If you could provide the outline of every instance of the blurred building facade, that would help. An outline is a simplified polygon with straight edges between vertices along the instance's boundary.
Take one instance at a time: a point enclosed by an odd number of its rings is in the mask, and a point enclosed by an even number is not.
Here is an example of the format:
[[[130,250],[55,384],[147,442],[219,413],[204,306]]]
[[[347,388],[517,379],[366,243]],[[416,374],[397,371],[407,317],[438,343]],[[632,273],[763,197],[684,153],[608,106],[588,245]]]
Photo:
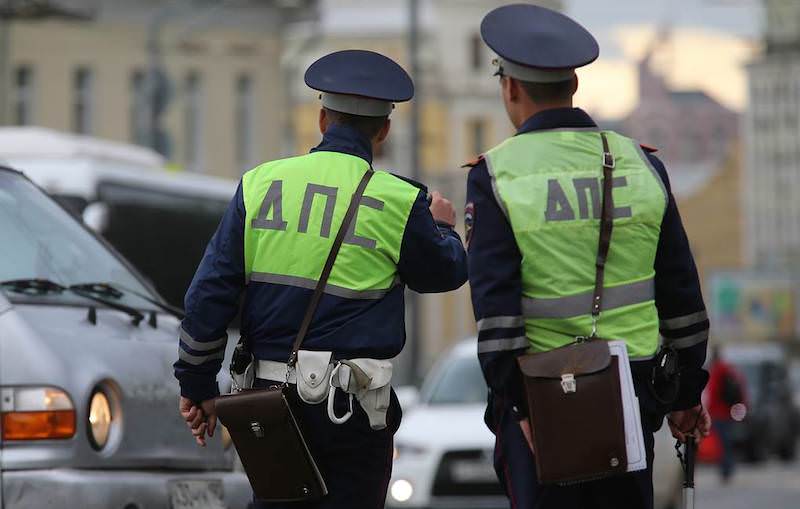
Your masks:
[[[764,38],[765,52],[748,66],[750,107],[744,124],[746,161],[743,184],[746,222],[745,251],[749,262],[756,267],[774,270],[797,270],[800,265],[800,3],[793,0],[764,0],[766,19]]]
[[[467,172],[462,165],[514,132],[505,112],[491,62],[493,55],[480,38],[479,29],[481,18],[492,9],[506,3],[502,0],[420,0],[419,76],[414,77],[417,89],[415,100],[420,104],[420,167],[418,173],[425,184],[446,194],[459,210],[464,204]],[[356,0],[321,0],[318,22],[313,30],[303,27],[302,33],[287,37],[289,47],[295,50],[288,56],[295,64],[292,90],[294,147],[298,153],[306,152],[320,141],[317,119],[320,106],[317,94],[303,85],[302,73],[309,64],[327,52],[355,48],[369,49],[389,55],[409,70],[408,38],[409,22],[408,1],[374,0],[368,3]],[[476,334],[468,288],[466,286],[459,291],[441,295],[425,295],[420,298],[420,372],[430,365],[436,355],[455,341]],[[410,106],[402,103],[392,115],[392,131],[387,144],[375,159],[375,167],[411,176]],[[564,8],[562,0],[542,0],[534,3],[557,9]]]
[[[316,13],[314,1],[272,2],[249,0],[234,2],[185,1],[55,0],[51,3],[88,17],[83,21],[53,19],[33,20],[11,20],[5,25],[7,86],[4,124],[35,125],[150,146],[152,139],[174,167],[233,178],[258,162],[282,155],[285,89],[281,74],[283,28],[297,17],[313,17]],[[159,100],[163,111],[153,138],[150,131],[151,68],[164,78]]]
[[[743,264],[743,218],[741,198],[741,152],[739,140],[740,115],[701,90],[680,90],[672,88],[663,76],[655,71],[652,63],[655,50],[669,43],[669,30],[661,29],[637,66],[639,97],[638,102],[630,114],[617,123],[609,124],[624,133],[658,150],[657,154],[667,167],[673,193],[676,197],[702,281],[716,271],[740,268]]]
[[[742,161],[740,144],[736,142],[717,170],[690,193],[678,198],[678,205],[686,232],[692,246],[692,250],[704,290],[708,290],[707,283],[716,271],[735,271],[744,267],[745,261],[743,252],[744,214],[741,197],[742,185]]]
[[[739,115],[701,90],[676,90],[669,87],[664,78],[651,69],[651,51],[638,63],[639,100],[635,108],[622,122],[623,131],[645,143],[655,145],[670,164],[693,165],[718,164],[725,158],[738,135]]]

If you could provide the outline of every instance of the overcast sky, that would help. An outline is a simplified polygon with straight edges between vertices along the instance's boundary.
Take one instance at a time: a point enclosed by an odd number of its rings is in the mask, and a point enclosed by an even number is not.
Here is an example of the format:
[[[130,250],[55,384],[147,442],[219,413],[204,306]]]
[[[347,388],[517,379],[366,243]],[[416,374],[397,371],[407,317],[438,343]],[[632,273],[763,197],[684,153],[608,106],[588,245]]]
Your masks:
[[[621,57],[621,50],[613,39],[612,32],[620,26],[648,24],[659,25],[666,24],[678,28],[695,28],[725,32],[729,34],[757,40],[762,29],[762,15],[761,0],[565,0],[566,12],[576,19],[598,38],[601,46],[601,56],[605,58]]]
[[[600,45],[600,60],[581,72],[583,86],[578,98],[580,102],[598,115],[612,118],[623,116],[636,104],[638,93],[636,86],[636,63],[655,39],[654,30],[660,27],[671,27],[671,38],[668,42],[660,38],[654,66],[675,89],[702,89],[733,109],[740,110],[746,107],[747,98],[744,65],[755,56],[763,27],[762,0],[564,0],[567,13],[586,27],[597,38]]]
[[[682,90],[703,90],[730,108],[740,111],[747,105],[747,80],[744,66],[758,55],[758,44],[763,25],[762,0],[563,0],[567,14],[585,26],[598,40],[600,47],[600,60],[578,72],[581,82],[577,101],[599,117],[620,119],[634,108],[638,99],[637,64],[649,48],[656,49],[651,67],[664,77],[671,88]],[[406,29],[406,0],[383,0],[368,4],[373,9],[365,9],[361,0],[323,0],[323,30],[347,33],[367,28],[373,31]],[[434,24],[444,21],[435,19],[430,8],[437,0],[424,0],[422,14],[423,23]],[[659,37],[657,29],[671,28],[669,38]]]

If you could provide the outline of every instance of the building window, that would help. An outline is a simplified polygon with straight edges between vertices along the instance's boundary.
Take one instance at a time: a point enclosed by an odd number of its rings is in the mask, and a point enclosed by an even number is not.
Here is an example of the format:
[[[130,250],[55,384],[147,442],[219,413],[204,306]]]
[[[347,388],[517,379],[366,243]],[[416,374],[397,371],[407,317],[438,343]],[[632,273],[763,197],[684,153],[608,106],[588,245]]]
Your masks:
[[[185,96],[184,107],[184,130],[185,136],[184,147],[184,160],[187,168],[193,171],[202,171],[202,160],[201,156],[202,144],[202,80],[200,75],[195,72],[190,72],[186,77],[184,84],[184,92]]]
[[[129,138],[132,143],[140,145],[147,145],[149,141],[147,129],[149,123],[147,117],[149,113],[146,85],[146,75],[144,71],[140,70],[136,70],[131,73],[129,88]]]
[[[14,110],[14,124],[20,126],[30,125],[33,121],[34,77],[32,69],[27,66],[18,67],[15,73]]]
[[[92,113],[92,82],[93,78],[92,73],[88,68],[77,68],[73,75],[73,131],[79,134],[90,134],[92,129],[91,121]]]
[[[473,34],[470,39],[470,59],[471,69],[474,71],[480,70],[483,66],[485,62],[483,62],[483,44],[479,34]]]
[[[468,133],[468,141],[467,146],[468,152],[467,157],[470,158],[482,153],[486,148],[486,126],[487,122],[483,119],[476,118],[467,122]]]
[[[254,115],[253,81],[250,75],[243,74],[236,79],[235,116],[236,144],[236,154],[238,166],[244,171],[253,163]]]

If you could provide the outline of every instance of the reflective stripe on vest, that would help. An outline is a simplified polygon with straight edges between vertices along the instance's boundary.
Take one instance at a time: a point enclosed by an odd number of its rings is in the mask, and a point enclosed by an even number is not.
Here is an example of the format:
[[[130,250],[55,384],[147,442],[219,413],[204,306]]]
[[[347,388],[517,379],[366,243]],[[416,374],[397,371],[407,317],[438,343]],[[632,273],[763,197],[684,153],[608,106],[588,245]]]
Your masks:
[[[522,298],[522,305],[523,316],[527,318],[567,318],[585,314],[592,304],[593,291],[578,294],[553,298]],[[639,282],[604,288],[603,297],[603,308],[608,310],[654,300],[655,292],[653,279],[648,279]]]
[[[532,350],[543,351],[562,346],[591,332],[590,310],[594,281],[602,190],[602,144],[598,130],[560,130],[536,131],[514,136],[485,154],[496,198],[507,216],[522,256],[522,305],[526,334]],[[658,347],[658,318],[654,300],[654,260],[667,199],[664,184],[636,142],[612,132],[607,132],[611,151],[616,160],[613,179],[614,227],[606,269],[603,311],[598,322],[598,335],[604,339],[625,339],[631,358],[649,357]]]
[[[314,288],[353,192],[368,166],[367,162],[355,156],[335,152],[319,151],[307,155],[266,163],[244,174],[242,183],[246,214],[244,238],[246,275],[248,282],[270,283],[309,289]],[[411,208],[419,193],[417,188],[385,172],[376,172],[367,187],[351,227],[348,231],[325,289],[326,294],[351,299],[381,299],[398,284],[397,266],[403,235]]]
[[[273,274],[258,272],[254,272],[249,275],[248,281],[252,281],[285,285],[314,290],[318,281],[315,279],[277,274]],[[339,286],[327,283],[324,292],[328,294],[351,299],[374,300],[384,297],[396,285],[384,290],[354,290]],[[399,280],[396,280],[396,284],[399,284]]]

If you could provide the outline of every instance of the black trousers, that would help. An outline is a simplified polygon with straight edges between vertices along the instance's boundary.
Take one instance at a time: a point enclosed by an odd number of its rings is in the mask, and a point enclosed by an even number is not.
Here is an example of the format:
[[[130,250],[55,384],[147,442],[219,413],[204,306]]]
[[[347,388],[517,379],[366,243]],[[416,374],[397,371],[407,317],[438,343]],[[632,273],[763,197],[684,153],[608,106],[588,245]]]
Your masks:
[[[508,496],[511,509],[653,509],[653,491],[652,470],[654,454],[654,432],[658,430],[664,412],[637,383],[637,392],[640,402],[648,469],[606,479],[566,486],[538,484],[534,457],[523,435],[518,422],[511,409],[496,401],[487,414],[487,423],[496,435],[494,464],[497,475]],[[591,432],[591,423],[587,423],[587,432]]]
[[[309,405],[301,401],[294,391],[290,401],[310,450],[328,487],[328,495],[315,502],[285,503],[270,503],[254,500],[254,508],[259,509],[382,509],[385,504],[386,495],[391,474],[393,454],[393,437],[400,424],[402,413],[394,391],[392,394],[386,429],[377,431],[370,428],[367,415],[354,399],[354,415],[345,423],[340,425],[332,423],[328,416],[326,403]],[[342,416],[347,410],[347,397],[338,390],[335,404],[336,414]],[[256,386],[270,385],[258,379]]]

